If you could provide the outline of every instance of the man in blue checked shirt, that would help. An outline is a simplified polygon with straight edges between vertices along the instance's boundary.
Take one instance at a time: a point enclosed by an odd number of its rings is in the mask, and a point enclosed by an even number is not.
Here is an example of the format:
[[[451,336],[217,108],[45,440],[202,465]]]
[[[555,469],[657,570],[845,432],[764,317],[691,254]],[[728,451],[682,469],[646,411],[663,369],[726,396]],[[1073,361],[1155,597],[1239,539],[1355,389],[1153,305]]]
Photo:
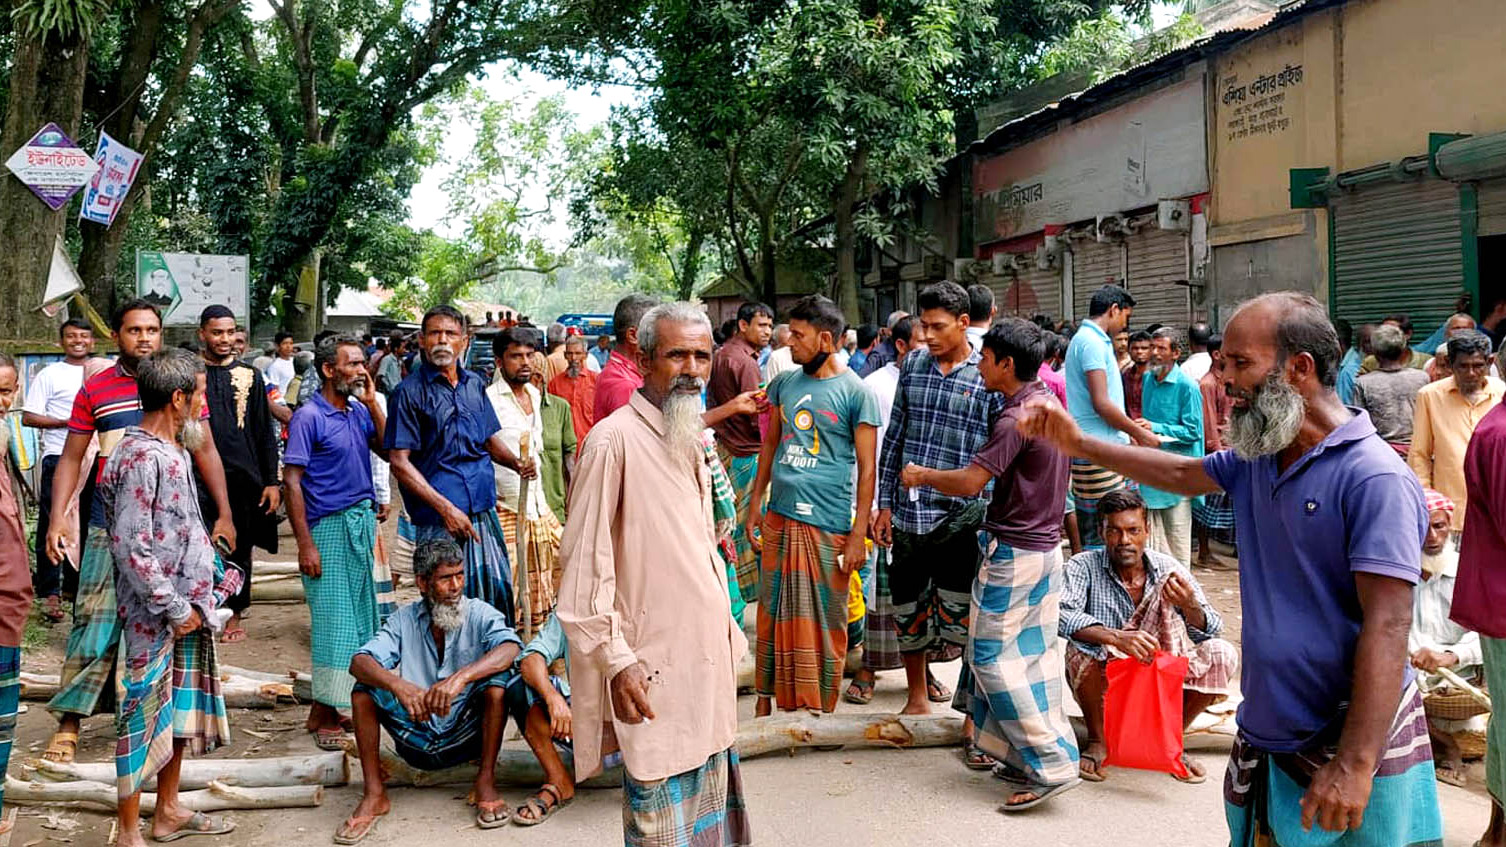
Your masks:
[[[902,490],[899,477],[906,463],[945,471],[967,467],[987,439],[993,420],[1003,408],[1004,395],[987,391],[978,368],[980,357],[967,342],[969,296],[961,286],[946,280],[922,290],[917,300],[927,345],[904,358],[888,429],[880,453],[877,518],[872,532],[878,544],[891,546],[889,585],[907,678],[908,697],[903,714],[927,714],[932,702],[947,702],[951,694],[927,675],[926,653],[947,644],[963,646],[967,641],[972,582],[978,561],[977,535],[986,504],[981,498],[948,496],[927,485]]]

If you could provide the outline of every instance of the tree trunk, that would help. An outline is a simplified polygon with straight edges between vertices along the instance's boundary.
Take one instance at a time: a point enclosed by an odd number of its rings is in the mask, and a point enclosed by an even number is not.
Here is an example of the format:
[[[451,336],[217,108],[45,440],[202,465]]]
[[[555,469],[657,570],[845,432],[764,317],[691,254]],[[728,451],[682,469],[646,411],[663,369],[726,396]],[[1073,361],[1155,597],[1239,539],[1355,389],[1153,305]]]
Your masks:
[[[186,809],[205,812],[235,809],[266,809],[320,806],[323,798],[323,786],[307,786],[243,788],[214,782],[204,790],[182,792],[179,797],[180,805]],[[118,802],[116,785],[85,781],[57,783],[26,782],[7,776],[4,791],[6,802],[15,805],[36,805],[48,807],[82,807],[115,810]],[[156,794],[143,792],[140,801],[140,811],[149,814],[155,810]]]
[[[762,302],[777,312],[778,306],[776,250],[773,235],[773,210],[760,212],[759,219],[759,246],[758,250],[759,268],[759,286],[762,293]]]
[[[854,221],[854,207],[861,199],[860,192],[866,181],[869,144],[860,140],[835,195],[833,211],[835,229],[836,275],[834,299],[843,312],[849,327],[861,323],[859,297],[859,281],[856,266],[856,237]]]
[[[701,253],[705,238],[704,234],[696,228],[687,233],[687,241],[684,251],[677,287],[679,299],[688,301],[695,293],[695,287],[699,274],[699,268],[701,260]]]
[[[17,342],[52,343],[55,339],[55,323],[37,310],[45,289],[53,248],[71,204],[55,213],[9,172],[0,177],[0,236],[5,248],[0,250],[0,347],[17,346]],[[48,121],[55,122],[77,140],[88,55],[87,39],[76,32],[66,37],[54,35],[16,38],[4,124],[0,134],[0,158],[7,158]]]
[[[236,759],[185,759],[182,763],[179,788],[185,790],[208,789],[212,783],[249,788],[296,786],[337,786],[350,782],[349,759],[343,751],[334,751],[302,756]],[[112,784],[116,778],[115,764],[111,762],[86,763],[78,762],[62,764],[38,759],[23,770],[28,778],[43,782],[85,781]],[[142,787],[146,791],[155,791],[156,781],[154,776]]]
[[[85,286],[85,293],[93,306],[108,318],[114,311],[117,301],[117,278],[121,250],[128,229],[129,207],[134,205],[134,197],[139,192],[131,191],[132,198],[123,203],[114,224],[109,227],[86,221],[79,226],[82,244],[78,267],[79,275]],[[129,290],[134,291],[135,280],[128,279]]]
[[[315,248],[305,258],[299,270],[294,290],[289,298],[290,308],[285,313],[285,329],[299,340],[311,340],[323,326],[324,300],[324,285],[321,275],[321,252]]]

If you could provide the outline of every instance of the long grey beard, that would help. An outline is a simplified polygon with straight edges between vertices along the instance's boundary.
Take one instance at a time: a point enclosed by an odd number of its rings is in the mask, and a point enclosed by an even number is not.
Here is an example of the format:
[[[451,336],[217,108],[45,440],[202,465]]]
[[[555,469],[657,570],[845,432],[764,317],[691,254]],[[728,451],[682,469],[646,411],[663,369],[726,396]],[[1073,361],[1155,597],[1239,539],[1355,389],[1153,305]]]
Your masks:
[[[189,453],[196,453],[207,443],[208,433],[200,421],[196,420],[189,420],[184,423],[179,435],[179,442]]]
[[[698,394],[673,392],[665,399],[662,409],[666,424],[666,440],[677,448],[699,452],[701,433],[704,427]]]
[[[463,623],[464,615],[459,602],[453,604],[441,602],[427,601],[433,623],[443,631],[449,633],[457,631]]]
[[[1237,455],[1248,460],[1275,454],[1292,443],[1299,432],[1305,412],[1305,402],[1301,395],[1274,369],[1259,388],[1254,391],[1246,406],[1232,410],[1227,440]]]

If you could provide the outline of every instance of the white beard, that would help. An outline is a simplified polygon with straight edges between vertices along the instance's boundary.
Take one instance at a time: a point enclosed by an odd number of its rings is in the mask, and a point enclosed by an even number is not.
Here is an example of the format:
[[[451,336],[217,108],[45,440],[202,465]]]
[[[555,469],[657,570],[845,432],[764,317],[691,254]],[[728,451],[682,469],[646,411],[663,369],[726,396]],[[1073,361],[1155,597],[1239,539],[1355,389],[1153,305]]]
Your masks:
[[[666,428],[665,438],[675,449],[691,451],[696,454],[700,452],[701,434],[705,426],[697,394],[675,392],[666,397],[661,410],[665,418]]]
[[[1246,407],[1233,409],[1230,418],[1228,437],[1229,444],[1240,457],[1249,460],[1277,453],[1292,443],[1299,432],[1305,412],[1305,402],[1299,393],[1274,370],[1248,400]]]
[[[443,631],[449,634],[456,631],[463,625],[464,617],[460,601],[453,604],[429,601],[426,598],[433,623]]]
[[[208,434],[205,428],[199,420],[189,420],[184,422],[179,434],[179,442],[189,453],[197,453],[206,443],[208,439]]]
[[[1437,554],[1429,554],[1424,552],[1421,557],[1421,568],[1424,573],[1434,576],[1441,575],[1452,575],[1456,568],[1458,554],[1451,541],[1445,543],[1444,549]]]

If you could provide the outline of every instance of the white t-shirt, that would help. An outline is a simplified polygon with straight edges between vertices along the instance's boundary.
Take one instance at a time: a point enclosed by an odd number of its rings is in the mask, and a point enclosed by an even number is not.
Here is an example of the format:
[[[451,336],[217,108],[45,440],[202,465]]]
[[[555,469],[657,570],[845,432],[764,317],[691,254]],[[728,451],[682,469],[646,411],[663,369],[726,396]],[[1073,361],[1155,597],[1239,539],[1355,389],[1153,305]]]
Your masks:
[[[1196,383],[1211,369],[1211,355],[1206,352],[1193,353],[1185,362],[1180,365],[1182,372]]]
[[[896,363],[890,362],[863,378],[864,384],[873,394],[878,404],[881,422],[876,433],[876,445],[875,468],[882,453],[884,439],[891,416],[894,399],[899,384],[900,372]],[[872,508],[877,509],[877,491],[875,488],[875,500]]]
[[[84,370],[83,366],[60,361],[48,365],[39,372],[27,388],[24,411],[47,417],[66,421],[70,418],[75,399],[82,385]],[[42,452],[43,457],[62,454],[68,431],[65,427],[41,430]]]
[[[597,361],[596,356],[588,355],[585,362],[586,370],[593,373],[602,373],[602,365]]]
[[[989,327],[984,325],[978,326],[970,326],[966,328],[965,333],[971,347],[974,352],[981,352],[982,343],[983,339],[987,332]]]
[[[292,358],[284,359],[276,356],[267,369],[265,377],[276,385],[280,393],[286,395],[288,387],[295,375]]]
[[[532,414],[525,414],[510,385],[503,379],[499,379],[485,390],[500,424],[498,434],[514,455],[520,455],[521,434],[530,431],[530,455],[536,458],[542,454],[544,437],[541,407],[541,398],[536,388],[531,384],[524,386],[532,408]],[[517,472],[493,463],[498,499],[505,508],[516,512],[521,486],[521,479]],[[537,519],[547,507],[542,484],[530,485],[526,518]]]

